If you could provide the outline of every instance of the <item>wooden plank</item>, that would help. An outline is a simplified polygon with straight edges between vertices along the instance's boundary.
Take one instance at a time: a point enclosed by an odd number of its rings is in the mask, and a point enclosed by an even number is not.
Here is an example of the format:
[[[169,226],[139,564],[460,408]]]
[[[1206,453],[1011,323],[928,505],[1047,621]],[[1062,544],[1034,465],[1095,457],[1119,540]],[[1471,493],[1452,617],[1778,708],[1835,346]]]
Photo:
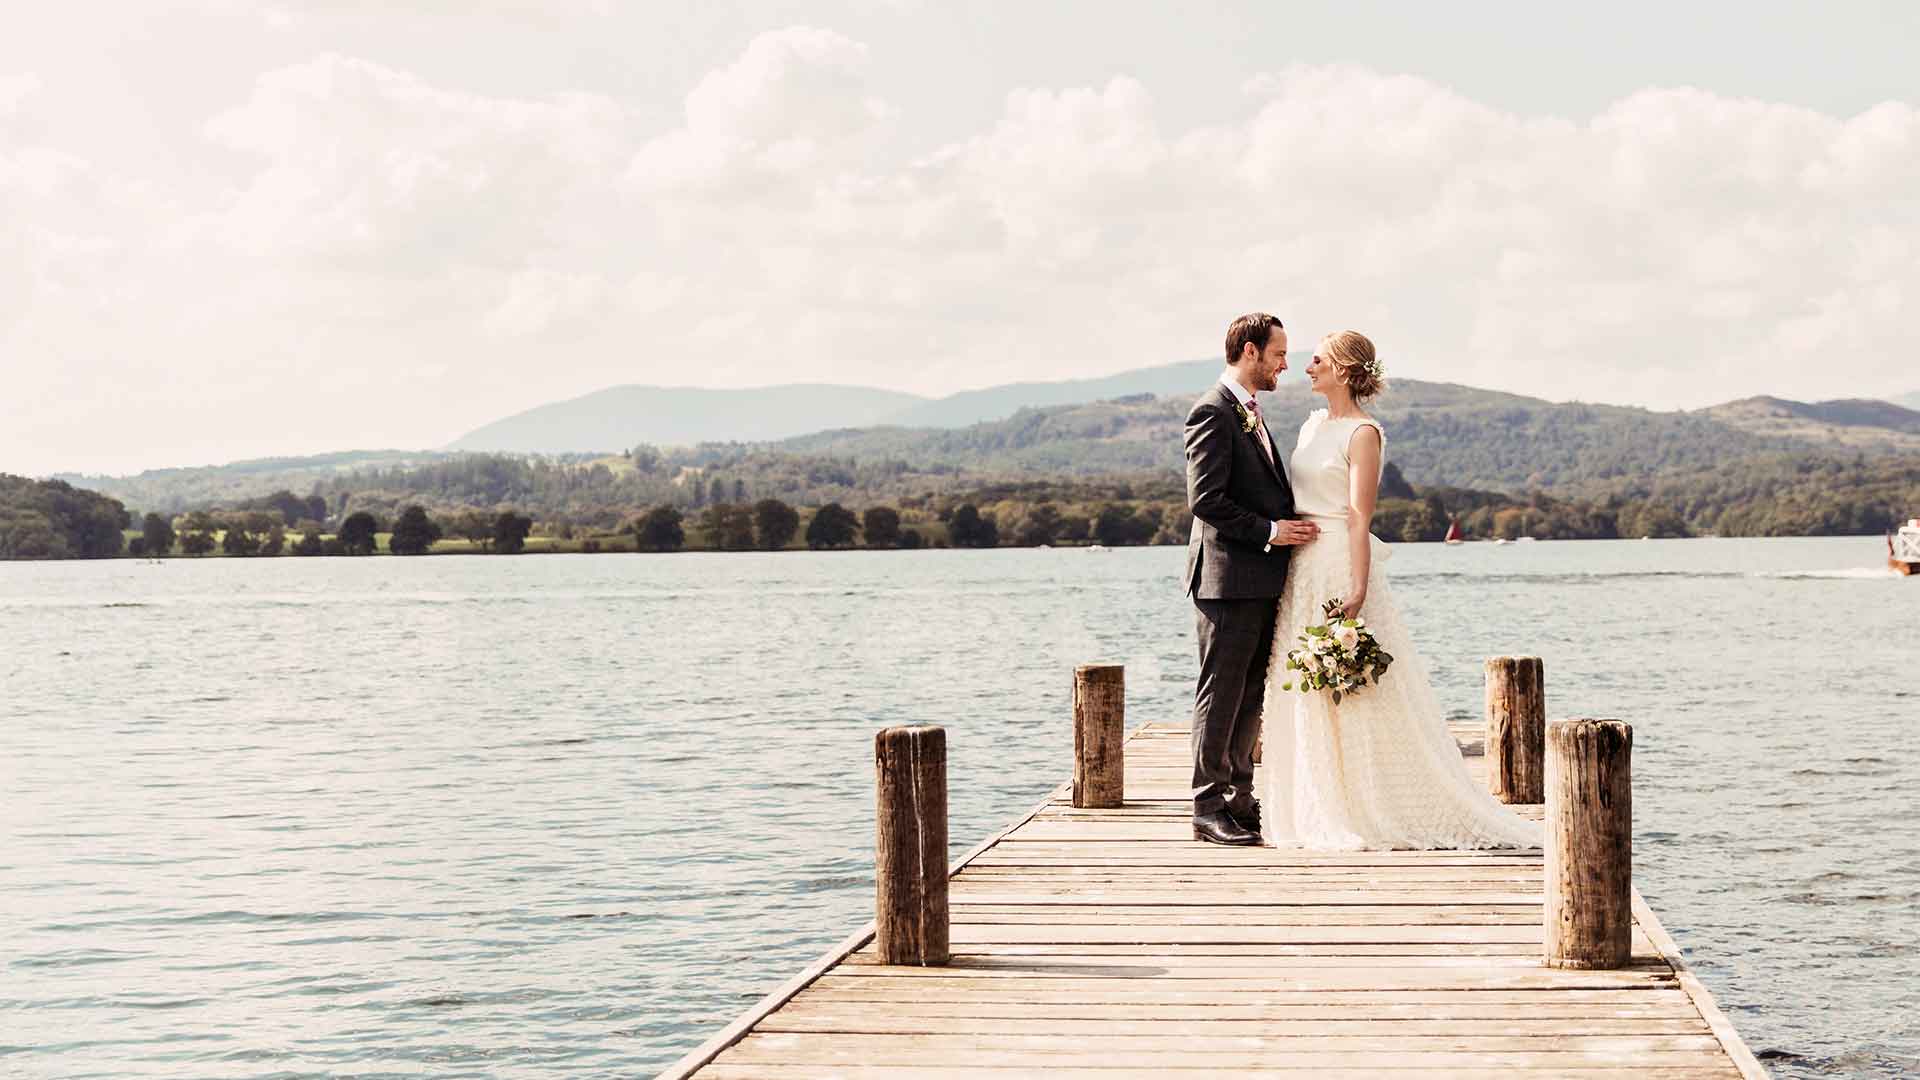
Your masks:
[[[755,1032],[726,1053],[729,1063],[797,1063],[1043,1065],[1066,1059],[1096,1066],[1122,1060],[1137,1066],[1173,1065],[1237,1068],[1284,1063],[1349,1067],[1400,1068],[1424,1063],[1432,1067],[1465,1067],[1614,1065],[1632,1056],[1657,1065],[1710,1064],[1725,1061],[1719,1042],[1710,1035],[1508,1037],[1486,1036],[1233,1037],[1212,1045],[1198,1045],[1184,1032],[1145,1036],[885,1035]]]
[[[1570,1036],[1713,1035],[1697,1016],[1654,1018],[1507,1018],[1480,1020],[1391,1020],[1376,1018],[1336,1020],[1242,1020],[1188,1017],[1180,1019],[1177,1030],[1200,1046],[1207,1040],[1227,1038],[1379,1037],[1383,1038],[1493,1036],[1555,1038]],[[1014,1017],[962,1017],[931,1015],[914,1008],[884,1015],[872,1010],[823,1011],[789,1007],[777,1011],[755,1028],[761,1032],[877,1034],[944,1034],[1138,1037],[1142,1024],[1129,1020]]]
[[[1291,869],[1314,868],[1345,872],[1397,872],[1402,868],[1426,867],[1441,868],[1539,868],[1537,858],[1521,855],[1503,855],[1478,858],[1310,858],[1288,853],[1270,853],[1265,848],[1221,848],[1219,854],[1195,849],[1195,845],[1154,845],[1152,851],[1089,845],[1075,846],[1036,842],[1032,844],[1003,844],[974,862],[975,867],[1075,866],[1084,867],[1185,867],[1218,870],[1224,867],[1256,866]]]
[[[1416,958],[1464,959],[1504,957],[1521,957],[1538,961],[1540,948],[1530,943],[1383,943],[1370,941],[1339,943],[1264,943],[1250,946],[1234,945],[1229,953],[1219,943],[1129,944],[1093,943],[1011,942],[972,943],[954,955],[972,956],[1104,956],[1173,958],[1190,956],[1203,958],[1206,964],[1245,957],[1249,963],[1270,966],[1284,961],[1279,958],[1325,956],[1343,957],[1392,956],[1397,964]],[[853,953],[848,962],[865,961],[876,956],[870,946]]]
[[[1538,906],[1537,894],[1509,888],[1490,890],[1462,890],[1440,882],[1432,890],[1363,890],[1348,886],[1321,886],[1270,890],[1241,890],[1223,886],[1211,890],[1148,888],[1124,890],[1057,888],[1032,890],[1043,900],[1030,901],[993,899],[1002,895],[1020,895],[1017,884],[976,884],[970,880],[955,879],[953,893],[966,892],[968,905],[979,907],[1051,907],[1174,908],[1229,907],[1242,911],[1339,907],[1366,908],[1389,906],[1430,908],[1439,907]]]
[[[1330,925],[1312,926],[1243,924],[1231,927],[1231,940],[1244,944],[1331,942],[1424,943],[1450,942],[1454,943],[1495,942],[1534,943],[1543,940],[1543,929],[1536,925]],[[1183,943],[1218,944],[1223,936],[1221,927],[1169,925],[1053,925],[983,924],[967,922],[952,926],[953,942],[1028,942]]]
[[[1215,907],[1128,908],[1082,905],[978,905],[955,909],[954,921],[985,924],[1125,925],[1129,924],[1230,926],[1235,924],[1262,925],[1494,925],[1534,924],[1540,921],[1538,911],[1477,910],[1468,905],[1448,906],[1403,905],[1399,909],[1361,906],[1275,907],[1260,909],[1255,917],[1243,909]]]
[[[912,987],[911,1001],[964,1003],[1001,1002],[1040,1005],[1114,1005],[1167,1006],[1198,1005],[1215,1007],[1367,1009],[1401,1005],[1432,1010],[1434,1015],[1451,1015],[1457,1009],[1495,1009],[1531,1011],[1549,1005],[1603,1009],[1652,1006],[1692,1009],[1691,1000],[1674,982],[1661,987],[1541,988],[1522,990],[1500,988],[1378,989],[1352,990],[1268,989],[1229,998],[1203,987],[1164,983],[1146,984],[1118,982],[1095,985],[1057,981],[1029,987],[961,980],[942,985],[918,984]],[[837,998],[853,1000],[901,1002],[901,989],[882,980],[821,980],[810,987],[802,1000]]]
[[[1116,964],[1131,970],[1144,965],[1161,969],[1268,969],[1283,964],[1290,970],[1348,967],[1534,967],[1540,963],[1539,945],[1471,945],[1440,953],[1412,953],[1403,945],[1261,945],[1261,949],[1287,949],[1254,953],[1220,953],[1218,945],[1154,945],[1154,951],[1124,951],[1109,944],[1105,951],[1080,951],[1076,949],[1098,949],[1099,945],[966,945],[966,951],[955,951],[947,966],[951,970],[996,969],[1033,970],[1040,964],[1052,969],[1101,970]],[[880,965],[876,953],[861,951],[842,961],[848,965]],[[1505,946],[1505,954],[1490,950]]]
[[[1616,1003],[1567,1003],[1552,995],[1532,995],[1529,999],[1503,1003],[1475,1004],[1484,994],[1452,994],[1457,999],[1403,1004],[1365,999],[1348,1003],[1280,1004],[1252,1005],[1228,1001],[1189,1003],[1067,1002],[1008,1001],[988,996],[965,1000],[916,1000],[893,1003],[893,1010],[872,1010],[867,999],[811,992],[788,1003],[776,1015],[863,1015],[972,1018],[988,1021],[1003,1019],[1068,1019],[1113,1022],[1151,1020],[1169,1023],[1244,1021],[1334,1022],[1405,1021],[1438,1024],[1456,1021],[1550,1024],[1563,1020],[1674,1020],[1705,1026],[1691,1002],[1683,993],[1668,995],[1638,994]]]
[[[830,1076],[835,1080],[984,1080],[1031,1076],[1032,1067],[995,1067],[988,1065],[836,1065],[827,1071],[816,1065],[729,1065],[718,1063],[700,1073],[715,1080],[818,1080]],[[1522,1080],[1737,1080],[1741,1073],[1730,1065],[1694,1065],[1690,1067],[1649,1067],[1634,1065],[1630,1067],[1595,1067],[1501,1068],[1500,1075]],[[1191,1068],[1168,1065],[1152,1069],[1063,1064],[1046,1066],[1048,1076],[1059,1074],[1071,1080],[1164,1080],[1165,1076],[1205,1076],[1214,1068],[1207,1065]],[[1233,1069],[1234,1080],[1380,1080],[1380,1068],[1327,1068],[1322,1065],[1272,1066]],[[1486,1068],[1420,1068],[1395,1070],[1416,1080],[1486,1080]]]
[[[1117,984],[1168,984],[1169,990],[1214,987],[1218,995],[1284,990],[1363,991],[1377,989],[1547,988],[1594,989],[1676,984],[1672,972],[1663,965],[1615,970],[1433,970],[1380,966],[1355,967],[1339,970],[1305,969],[1226,975],[1206,969],[1176,969],[1147,965],[1126,970],[1097,971],[1087,968],[1006,970],[991,968],[930,969],[852,965],[840,965],[821,979],[883,981],[905,995],[919,992],[912,987],[997,982],[1007,989],[1034,989],[1054,982],[1092,989],[1115,988]]]
[[[1536,867],[1432,866],[1410,866],[1389,870],[1379,867],[1303,867],[1245,864],[1232,868],[1241,885],[1257,888],[1274,883],[1324,883],[1343,886],[1372,885],[1399,887],[1415,883],[1500,882],[1536,887],[1544,878]],[[1097,883],[1214,885],[1222,874],[1220,866],[1021,864],[975,867],[967,875],[968,882],[989,882],[1007,879],[1078,885]]]

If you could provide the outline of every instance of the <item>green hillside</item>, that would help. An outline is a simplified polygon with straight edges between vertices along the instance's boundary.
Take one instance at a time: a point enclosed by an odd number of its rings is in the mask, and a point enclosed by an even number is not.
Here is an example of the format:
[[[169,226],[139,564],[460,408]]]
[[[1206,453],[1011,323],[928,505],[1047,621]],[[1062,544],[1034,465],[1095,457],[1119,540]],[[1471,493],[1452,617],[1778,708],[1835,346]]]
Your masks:
[[[1373,409],[1388,429],[1388,455],[1414,483],[1506,490],[1579,488],[1718,462],[1856,446],[1833,438],[1833,425],[1807,417],[1782,430],[1756,429],[1706,413],[1658,412],[1628,407],[1557,403],[1448,384],[1401,381]],[[899,461],[917,469],[938,465],[979,471],[1093,476],[1119,472],[1152,472],[1182,469],[1181,429],[1191,400],[1141,396],[1073,406],[1025,410],[1006,420],[950,430],[879,428],[819,433],[778,442],[765,448],[794,454]],[[1303,386],[1263,396],[1263,409],[1282,445],[1315,403]],[[1920,428],[1902,428],[1874,428],[1875,438],[1857,444],[1866,453],[1920,453]],[[748,452],[738,446],[697,447],[689,459],[704,465],[724,465]],[[1894,424],[1920,423],[1920,414],[1885,406]]]
[[[774,499],[799,508],[892,506],[931,530],[961,503],[998,515],[1002,538],[1088,535],[1089,522],[1106,514],[1111,534],[1174,541],[1184,534],[1182,427],[1193,398],[1140,395],[1020,411],[1008,418],[957,428],[864,427],[764,442],[710,442],[678,449],[644,446],[602,457],[381,452],[248,462],[222,468],[156,471],[125,479],[85,478],[82,482],[142,513],[208,509],[270,511],[285,503],[287,526],[301,519],[330,525],[356,510],[386,521],[412,502],[444,517],[509,509],[532,516],[540,535],[619,529],[655,507],[687,513]],[[1799,403],[1757,398],[1691,413],[1557,403],[1449,384],[1400,381],[1374,409],[1388,428],[1388,461],[1421,492],[1395,501],[1381,527],[1404,539],[1431,536],[1454,514],[1479,532],[1568,537],[1715,532],[1770,535],[1875,532],[1920,510],[1920,414],[1882,402]],[[1267,397],[1265,410],[1282,444],[1313,403],[1297,384]]]

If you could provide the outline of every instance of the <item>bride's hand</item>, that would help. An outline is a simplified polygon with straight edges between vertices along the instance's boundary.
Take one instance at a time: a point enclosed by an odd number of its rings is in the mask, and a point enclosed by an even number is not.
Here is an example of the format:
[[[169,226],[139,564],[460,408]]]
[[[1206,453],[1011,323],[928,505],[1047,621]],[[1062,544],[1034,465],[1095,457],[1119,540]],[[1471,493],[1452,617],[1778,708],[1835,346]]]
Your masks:
[[[1357,617],[1366,600],[1366,589],[1360,589],[1354,591],[1350,597],[1343,604],[1340,610],[1340,617],[1345,620]]]

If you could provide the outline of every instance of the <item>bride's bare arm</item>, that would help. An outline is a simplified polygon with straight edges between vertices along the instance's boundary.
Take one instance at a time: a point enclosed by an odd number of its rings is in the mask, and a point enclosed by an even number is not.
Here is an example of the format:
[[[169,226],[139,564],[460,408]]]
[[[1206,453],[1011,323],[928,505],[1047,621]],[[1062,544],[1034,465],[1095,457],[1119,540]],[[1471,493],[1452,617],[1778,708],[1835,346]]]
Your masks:
[[[1357,614],[1365,601],[1370,581],[1371,563],[1370,526],[1376,506],[1383,448],[1379,431],[1369,423],[1358,427],[1351,437],[1349,448],[1349,484],[1348,539],[1352,571],[1351,592],[1344,600],[1343,613],[1350,617]]]

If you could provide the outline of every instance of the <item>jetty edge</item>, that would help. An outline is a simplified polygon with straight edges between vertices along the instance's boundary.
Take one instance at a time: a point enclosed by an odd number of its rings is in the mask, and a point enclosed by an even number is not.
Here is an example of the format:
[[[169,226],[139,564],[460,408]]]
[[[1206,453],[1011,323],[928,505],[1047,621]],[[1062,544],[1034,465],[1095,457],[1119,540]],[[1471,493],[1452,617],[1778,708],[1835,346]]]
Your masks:
[[[933,1077],[1062,1074],[1074,1080],[1119,1080],[1227,1070],[1242,1076],[1353,1078],[1414,1069],[1426,1080],[1444,1077],[1678,1078],[1768,1076],[1637,889],[1615,875],[1630,901],[1620,911],[1580,901],[1589,946],[1625,929],[1629,953],[1619,967],[1556,966],[1545,916],[1549,851],[1314,852],[1205,846],[1191,840],[1189,731],[1185,723],[1148,722],[1111,747],[1124,758],[1125,798],[1118,807],[1076,807],[1072,780],[952,863],[940,902],[951,904],[951,956],[925,964],[883,965],[875,949],[876,922],[861,928],[659,1075],[663,1078]],[[1497,712],[1494,659],[1489,662],[1489,744],[1466,761],[1484,783],[1490,756],[1531,752],[1497,744],[1508,732],[1538,730]],[[1111,710],[1083,709],[1076,681],[1076,724],[1111,724]],[[1548,807],[1517,802],[1516,810],[1539,819]],[[1454,725],[1456,739],[1476,739],[1477,725]],[[938,829],[944,835],[945,791],[940,792]],[[929,908],[913,918],[948,917]]]

